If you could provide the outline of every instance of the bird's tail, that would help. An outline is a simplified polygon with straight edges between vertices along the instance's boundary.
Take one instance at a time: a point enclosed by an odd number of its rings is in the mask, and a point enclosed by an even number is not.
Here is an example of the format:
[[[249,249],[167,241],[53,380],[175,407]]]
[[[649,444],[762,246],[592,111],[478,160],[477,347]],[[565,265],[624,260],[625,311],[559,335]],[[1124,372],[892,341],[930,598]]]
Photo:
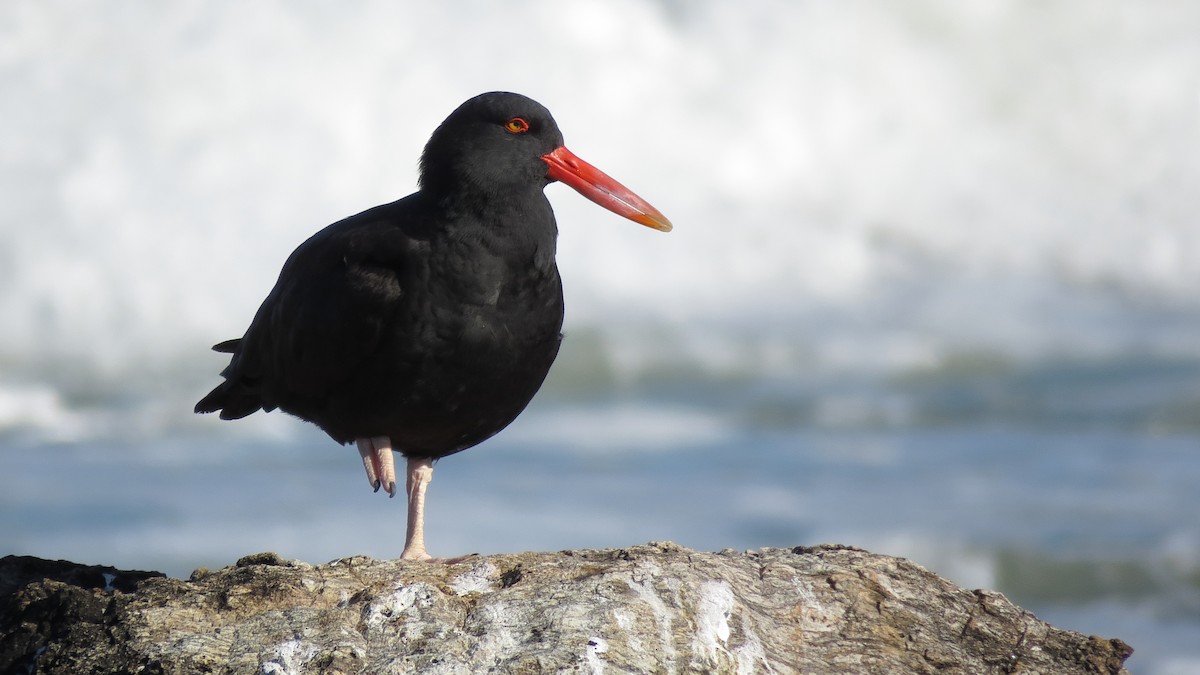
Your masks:
[[[264,408],[263,404],[257,393],[240,382],[227,380],[219,385],[199,401],[194,408],[194,412],[202,414],[220,411],[220,418],[227,420],[240,419]]]
[[[243,338],[235,338],[224,341],[212,346],[213,351],[221,353],[236,353],[239,349]]]
[[[232,368],[228,368],[221,374],[227,378],[200,400],[193,409],[195,413],[202,414],[220,411],[221,419],[229,420],[240,419],[265,407],[256,391],[230,372]],[[214,351],[225,353],[236,353],[240,346],[241,338],[224,341],[213,346]]]

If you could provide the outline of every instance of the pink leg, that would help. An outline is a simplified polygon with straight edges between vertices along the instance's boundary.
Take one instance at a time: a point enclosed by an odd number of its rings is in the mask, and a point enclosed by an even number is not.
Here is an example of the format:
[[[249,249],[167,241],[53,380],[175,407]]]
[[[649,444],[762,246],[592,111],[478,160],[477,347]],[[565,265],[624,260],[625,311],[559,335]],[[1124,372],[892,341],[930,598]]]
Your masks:
[[[408,511],[406,540],[401,559],[410,560],[430,560],[431,556],[427,553],[424,542],[423,524],[425,492],[428,485],[431,481],[433,470],[433,460],[426,458],[408,458],[407,463],[407,477]]]
[[[390,439],[386,437],[373,437],[356,439],[356,444],[364,465],[368,480],[376,492],[383,486],[390,496],[394,497],[396,493],[396,478],[393,455]]]

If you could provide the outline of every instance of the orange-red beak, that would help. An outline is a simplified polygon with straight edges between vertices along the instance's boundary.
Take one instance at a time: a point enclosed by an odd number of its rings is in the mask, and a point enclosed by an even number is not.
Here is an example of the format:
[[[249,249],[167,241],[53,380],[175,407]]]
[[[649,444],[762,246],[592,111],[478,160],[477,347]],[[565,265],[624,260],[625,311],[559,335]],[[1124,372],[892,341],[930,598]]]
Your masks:
[[[561,147],[541,157],[549,166],[548,177],[563,182],[590,200],[615,213],[636,222],[660,231],[670,231],[673,227],[669,220],[650,204],[614,179],[576,156],[565,147]]]

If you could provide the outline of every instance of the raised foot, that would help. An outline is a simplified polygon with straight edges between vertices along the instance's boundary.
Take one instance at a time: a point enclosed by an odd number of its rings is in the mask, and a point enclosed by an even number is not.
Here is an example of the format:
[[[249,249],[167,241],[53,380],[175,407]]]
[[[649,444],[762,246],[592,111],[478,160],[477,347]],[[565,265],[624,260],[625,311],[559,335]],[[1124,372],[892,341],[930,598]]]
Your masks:
[[[386,437],[357,438],[356,444],[362,460],[367,478],[374,491],[378,492],[381,486],[390,497],[394,497],[397,491],[395,470],[390,439]]]

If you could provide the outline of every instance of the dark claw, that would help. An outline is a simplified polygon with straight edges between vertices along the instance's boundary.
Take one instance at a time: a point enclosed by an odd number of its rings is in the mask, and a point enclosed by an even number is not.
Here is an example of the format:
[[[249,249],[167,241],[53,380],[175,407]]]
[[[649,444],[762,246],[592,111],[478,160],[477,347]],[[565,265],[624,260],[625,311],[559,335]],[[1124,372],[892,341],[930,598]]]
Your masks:
[[[396,494],[396,483],[393,481],[389,483],[388,489],[389,497],[394,498]]]
[[[377,493],[379,490],[381,486],[381,482],[377,479],[373,482],[373,491]]]

